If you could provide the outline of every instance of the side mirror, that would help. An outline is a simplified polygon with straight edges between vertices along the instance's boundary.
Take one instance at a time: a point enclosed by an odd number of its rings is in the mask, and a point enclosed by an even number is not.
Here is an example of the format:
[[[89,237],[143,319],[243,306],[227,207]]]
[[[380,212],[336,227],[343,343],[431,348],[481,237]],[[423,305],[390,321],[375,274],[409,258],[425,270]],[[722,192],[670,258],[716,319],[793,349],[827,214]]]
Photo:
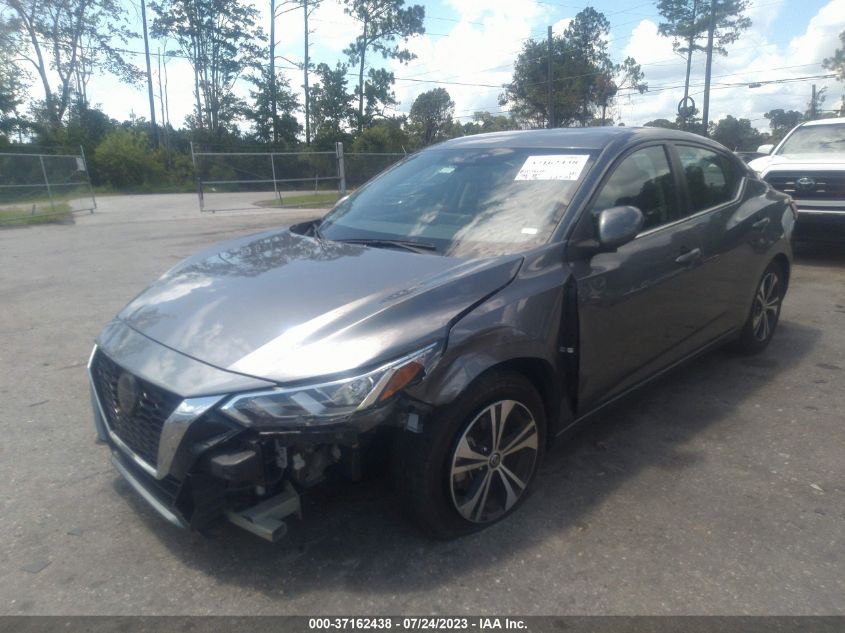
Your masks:
[[[645,219],[643,214],[637,207],[629,206],[618,206],[605,209],[598,214],[597,218],[598,240],[602,251],[614,251],[620,246],[633,240],[641,230]]]
[[[763,154],[767,155],[771,154],[774,148],[774,144],[765,144],[763,145],[762,145],[757,148],[757,152]]]

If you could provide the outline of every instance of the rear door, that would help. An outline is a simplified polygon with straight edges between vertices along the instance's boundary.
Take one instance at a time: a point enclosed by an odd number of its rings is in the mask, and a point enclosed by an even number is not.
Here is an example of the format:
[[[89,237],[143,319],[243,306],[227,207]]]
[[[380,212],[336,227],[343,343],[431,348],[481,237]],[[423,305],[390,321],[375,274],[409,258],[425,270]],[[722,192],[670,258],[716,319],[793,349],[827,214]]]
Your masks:
[[[706,280],[701,267],[702,229],[700,218],[690,218],[681,180],[664,143],[639,147],[621,158],[607,176],[578,222],[575,233],[580,238],[595,234],[595,214],[606,208],[619,205],[636,205],[643,213],[647,221],[638,237],[613,252],[594,255],[571,263],[578,290],[579,331],[579,411],[583,412],[621,393],[649,376],[679,360],[695,349],[695,336],[706,326],[707,312],[704,308]]]
[[[746,182],[744,172],[733,157],[715,149],[690,143],[675,143],[673,147],[686,189],[691,215],[699,216],[702,227],[702,265],[707,273],[706,300],[703,306],[708,316],[708,326],[701,334],[702,343],[719,336],[743,322],[750,307],[749,292],[754,289],[765,262],[758,252],[769,229],[774,229],[761,199],[746,195]]]

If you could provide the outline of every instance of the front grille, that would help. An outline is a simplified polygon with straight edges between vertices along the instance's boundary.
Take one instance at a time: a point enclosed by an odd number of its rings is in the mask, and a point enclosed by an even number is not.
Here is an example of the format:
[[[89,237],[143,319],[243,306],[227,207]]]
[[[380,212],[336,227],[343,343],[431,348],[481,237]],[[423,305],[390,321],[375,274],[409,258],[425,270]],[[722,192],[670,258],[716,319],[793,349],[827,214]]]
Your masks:
[[[113,433],[137,455],[154,468],[157,463],[159,442],[163,425],[166,420],[182,401],[180,397],[134,376],[134,403],[127,413],[121,405],[118,385],[122,375],[128,373],[98,349],[91,366],[91,374],[108,426]]]
[[[845,171],[806,171],[784,172],[777,171],[767,174],[765,179],[772,187],[797,199],[806,200],[845,200]],[[810,179],[812,183],[806,182],[802,187],[801,179]]]

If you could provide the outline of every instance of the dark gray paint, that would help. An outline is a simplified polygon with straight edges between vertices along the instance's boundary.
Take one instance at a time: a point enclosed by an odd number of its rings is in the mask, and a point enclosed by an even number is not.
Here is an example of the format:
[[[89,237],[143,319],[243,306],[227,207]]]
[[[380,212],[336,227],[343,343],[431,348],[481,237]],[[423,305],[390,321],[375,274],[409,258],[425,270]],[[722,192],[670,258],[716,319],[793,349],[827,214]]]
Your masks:
[[[434,372],[409,393],[436,406],[448,403],[482,372],[501,363],[528,363],[541,382],[552,412],[560,398],[577,418],[738,329],[745,320],[761,270],[777,255],[789,261],[792,218],[785,198],[754,178],[740,161],[718,144],[681,132],[652,129],[602,129],[511,132],[458,139],[439,145],[442,149],[486,146],[588,148],[599,151],[593,168],[584,177],[549,244],[515,256],[473,261],[318,241],[283,231],[240,240],[187,260],[131,303],[120,315],[121,321],[144,335],[149,352],[126,353],[124,347],[103,345],[118,361],[152,381],[157,370],[152,358],[164,349],[149,338],[195,359],[178,385],[195,393],[210,393],[235,371],[277,382],[319,378],[394,357],[437,339],[446,344],[444,355]],[[748,178],[735,201],[643,234],[614,251],[579,257],[571,244],[595,228],[583,209],[621,156],[645,144],[664,143],[671,154],[675,140],[723,152]],[[288,341],[286,355],[249,357],[279,336]],[[566,287],[577,287],[577,316],[565,311]],[[561,351],[562,339],[575,341],[574,354]],[[677,204],[690,205],[684,193]]]
[[[459,259],[324,241],[283,231],[231,244],[225,250],[193,257],[167,274],[128,305],[118,317],[121,322],[165,346],[219,368],[284,383],[337,374],[363,366],[373,365],[447,337],[449,321],[509,282],[522,262],[519,255],[479,260]]]

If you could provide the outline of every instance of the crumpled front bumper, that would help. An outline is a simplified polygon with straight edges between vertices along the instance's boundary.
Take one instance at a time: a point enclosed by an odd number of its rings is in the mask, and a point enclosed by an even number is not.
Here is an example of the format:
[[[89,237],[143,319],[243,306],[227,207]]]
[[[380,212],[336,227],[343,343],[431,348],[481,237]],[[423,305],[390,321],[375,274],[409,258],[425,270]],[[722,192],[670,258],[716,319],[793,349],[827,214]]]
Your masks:
[[[200,362],[191,359],[171,357],[174,352],[122,326],[111,330],[123,344],[113,346],[114,336],[96,346],[88,364],[94,421],[98,439],[111,447],[111,462],[127,482],[155,511],[171,524],[185,528],[200,529],[223,514],[233,523],[269,540],[278,540],[286,531],[284,518],[300,512],[299,491],[319,481],[325,468],[335,466],[354,476],[358,461],[357,452],[368,437],[392,418],[394,406],[385,407],[328,428],[319,429],[258,432],[244,427],[217,412],[216,407],[227,400],[229,394],[197,395],[183,399],[162,426],[156,460],[144,459],[124,442],[111,426],[91,368],[96,361],[98,350],[123,371],[150,382],[149,358],[156,354],[169,355],[168,364],[178,363],[184,373]],[[226,377],[215,374],[214,383],[220,386]],[[208,366],[201,366],[198,373],[209,375]],[[131,354],[121,354],[126,344],[130,344]],[[242,381],[243,377],[235,376],[235,382]]]
[[[191,525],[179,514],[172,509],[172,501],[161,495],[157,494],[149,481],[144,481],[141,473],[134,472],[131,464],[127,463],[126,459],[119,451],[113,450],[111,457],[111,461],[115,468],[137,493],[160,515],[171,524],[181,528],[187,528]]]

